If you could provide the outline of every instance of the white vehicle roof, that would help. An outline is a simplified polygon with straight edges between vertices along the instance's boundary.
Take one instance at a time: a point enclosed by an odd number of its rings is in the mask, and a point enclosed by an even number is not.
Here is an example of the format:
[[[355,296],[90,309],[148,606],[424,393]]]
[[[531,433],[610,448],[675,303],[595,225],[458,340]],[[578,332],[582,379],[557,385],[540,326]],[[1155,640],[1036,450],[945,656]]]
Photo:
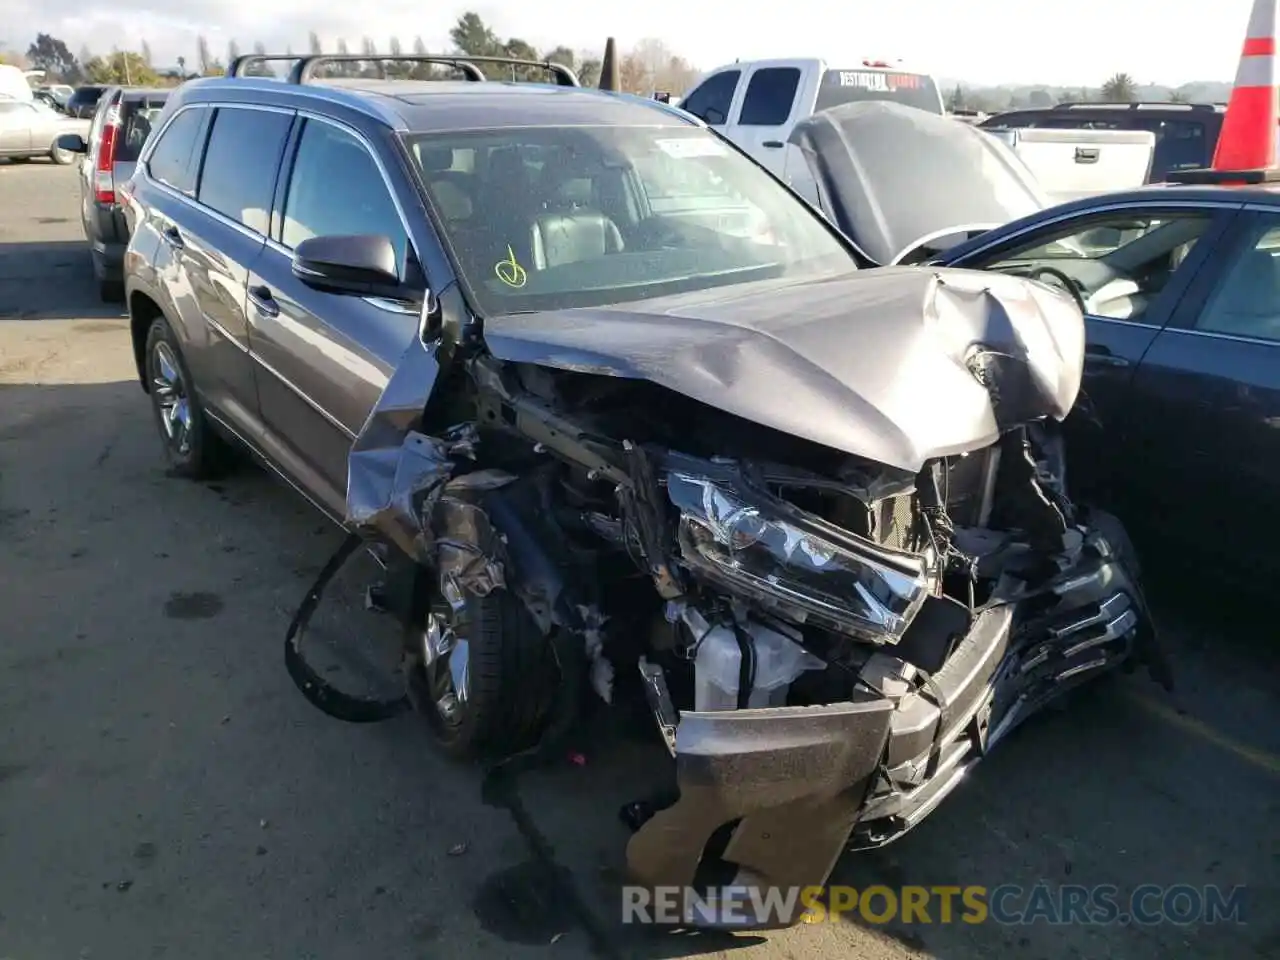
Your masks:
[[[17,67],[10,65],[0,64],[0,99],[30,101],[34,99],[34,95],[25,73]]]

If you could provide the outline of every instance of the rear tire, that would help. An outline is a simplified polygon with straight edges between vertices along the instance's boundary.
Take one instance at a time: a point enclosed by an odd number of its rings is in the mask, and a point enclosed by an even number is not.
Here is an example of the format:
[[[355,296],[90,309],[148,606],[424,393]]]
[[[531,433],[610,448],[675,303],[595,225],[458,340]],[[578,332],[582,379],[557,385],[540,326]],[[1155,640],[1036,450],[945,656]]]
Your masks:
[[[461,609],[454,612],[442,598],[432,604],[432,616],[445,616],[459,641],[467,643],[466,697],[456,698],[450,718],[438,703],[439,688],[429,675],[441,667],[424,668],[420,657],[422,629],[410,638],[412,658],[408,681],[410,698],[426,719],[439,748],[452,759],[467,760],[510,755],[532,745],[545,725],[559,678],[549,643],[521,601],[509,591],[500,588],[483,597],[465,593]]]
[[[227,446],[211,427],[205,416],[176,336],[166,318],[160,315],[152,323],[146,340],[144,368],[154,416],[173,474],[191,479],[211,479],[222,474],[230,459]]]

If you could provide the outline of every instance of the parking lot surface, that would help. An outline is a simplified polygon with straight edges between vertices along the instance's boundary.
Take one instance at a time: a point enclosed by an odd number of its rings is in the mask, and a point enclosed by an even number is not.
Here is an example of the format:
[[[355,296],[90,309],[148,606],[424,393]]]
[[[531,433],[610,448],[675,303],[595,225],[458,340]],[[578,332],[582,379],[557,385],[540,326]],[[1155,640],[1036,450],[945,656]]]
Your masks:
[[[618,888],[627,833],[615,810],[648,791],[644,775],[662,764],[653,740],[604,723],[582,735],[582,758],[521,776],[510,791],[482,791],[480,771],[437,758],[414,717],[362,728],[328,720],[297,695],[282,666],[281,645],[289,617],[341,534],[263,472],[248,465],[220,484],[200,485],[167,477],[121,311],[98,303],[80,225],[75,168],[0,163],[0,957],[27,958],[538,957],[934,958],[972,960],[1008,955],[1047,958],[1280,957],[1280,659],[1273,617],[1220,591],[1157,587],[1156,601],[1181,684],[1169,697],[1139,674],[1099,685],[1014,736],[919,829],[887,850],[845,858],[832,881],[859,886],[1035,884],[1245,886],[1243,923],[1066,925],[838,921],[753,937],[696,936],[622,926]],[[354,584],[334,601],[331,629],[375,634],[387,626],[361,608]]]

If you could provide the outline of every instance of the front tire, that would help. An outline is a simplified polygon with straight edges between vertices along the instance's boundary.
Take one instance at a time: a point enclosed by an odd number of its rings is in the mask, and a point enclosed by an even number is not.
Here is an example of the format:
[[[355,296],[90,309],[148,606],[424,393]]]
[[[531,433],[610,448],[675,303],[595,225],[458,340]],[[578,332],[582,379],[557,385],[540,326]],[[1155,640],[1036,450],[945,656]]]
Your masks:
[[[225,444],[210,427],[194,389],[194,385],[176,336],[166,318],[160,316],[150,326],[145,347],[145,369],[154,418],[173,474],[193,479],[208,479],[220,475],[225,468],[228,451]]]
[[[55,145],[51,147],[49,156],[53,163],[59,165],[70,165],[74,160],[76,155],[70,151],[61,149]]]
[[[511,755],[532,745],[545,724],[559,677],[548,642],[521,601],[505,589],[496,589],[484,597],[464,592],[452,605],[439,596],[432,604],[425,623],[409,639],[408,693],[417,710],[424,716],[440,749],[451,758],[462,760]],[[423,653],[431,645],[437,652]]]

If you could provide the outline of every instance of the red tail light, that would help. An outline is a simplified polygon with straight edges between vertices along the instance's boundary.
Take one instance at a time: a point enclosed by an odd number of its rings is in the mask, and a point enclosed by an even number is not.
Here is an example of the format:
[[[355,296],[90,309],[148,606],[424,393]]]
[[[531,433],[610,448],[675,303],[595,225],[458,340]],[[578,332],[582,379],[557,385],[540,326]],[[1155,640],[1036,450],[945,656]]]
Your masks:
[[[113,168],[117,140],[120,129],[118,111],[113,108],[106,116],[102,131],[94,174],[95,199],[100,203],[114,203],[116,199]]]

